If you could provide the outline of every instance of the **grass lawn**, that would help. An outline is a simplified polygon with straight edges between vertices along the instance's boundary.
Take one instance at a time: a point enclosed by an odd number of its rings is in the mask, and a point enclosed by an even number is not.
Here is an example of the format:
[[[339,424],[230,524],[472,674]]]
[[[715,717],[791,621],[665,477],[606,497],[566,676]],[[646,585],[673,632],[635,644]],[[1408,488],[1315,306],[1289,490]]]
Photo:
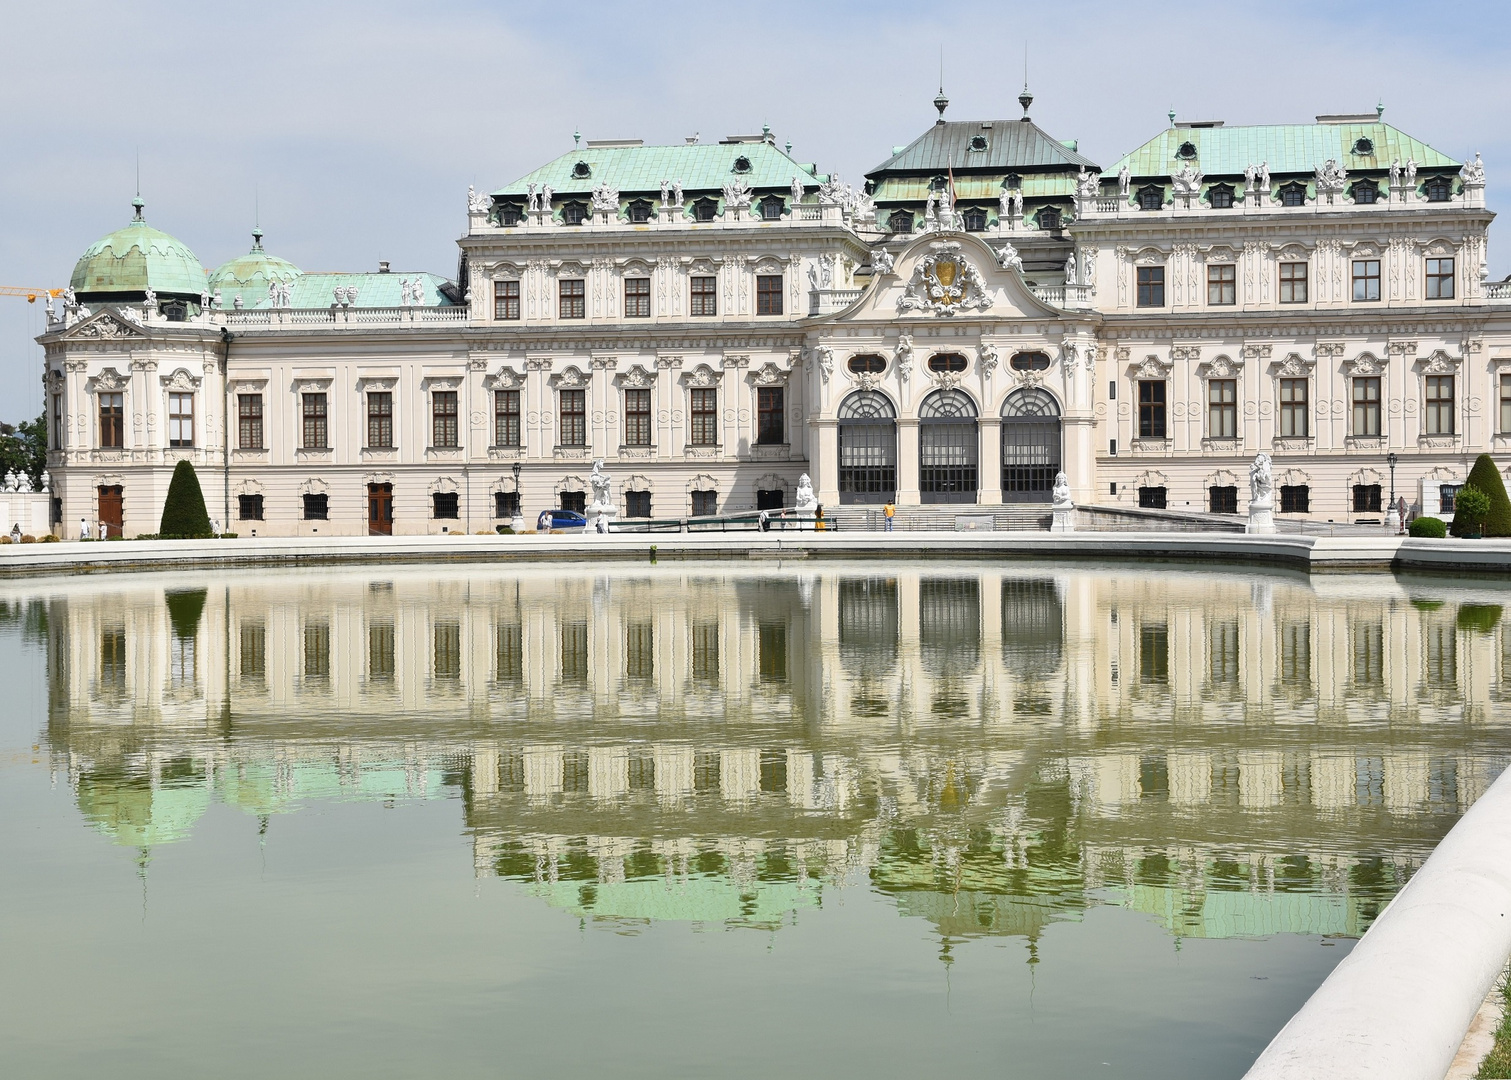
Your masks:
[[[1480,1080],[1504,1080],[1511,1077],[1511,977],[1503,981],[1501,990],[1507,999],[1502,1021],[1497,1031],[1495,1045],[1483,1062],[1477,1075]]]

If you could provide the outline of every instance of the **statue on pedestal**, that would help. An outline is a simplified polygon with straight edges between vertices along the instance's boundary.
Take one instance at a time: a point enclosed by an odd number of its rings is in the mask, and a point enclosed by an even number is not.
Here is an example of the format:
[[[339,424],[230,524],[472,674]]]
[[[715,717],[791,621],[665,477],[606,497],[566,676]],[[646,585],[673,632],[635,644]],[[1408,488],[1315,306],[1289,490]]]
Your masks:
[[[1251,493],[1249,507],[1249,520],[1245,532],[1252,534],[1274,534],[1276,530],[1273,515],[1273,490],[1272,463],[1269,454],[1261,452],[1255,458],[1250,469],[1250,481]]]
[[[795,498],[795,508],[801,512],[814,512],[818,506],[818,502],[814,493],[810,476],[805,473],[799,477]]]
[[[603,470],[603,459],[596,459],[589,480],[592,491],[592,501],[586,508],[587,526],[589,531],[607,535],[617,510],[612,501],[611,480]]]
[[[1071,498],[1070,487],[1067,475],[1063,470],[1056,474],[1051,493],[1053,514],[1051,528],[1051,532],[1068,532],[1075,531],[1075,506]]]

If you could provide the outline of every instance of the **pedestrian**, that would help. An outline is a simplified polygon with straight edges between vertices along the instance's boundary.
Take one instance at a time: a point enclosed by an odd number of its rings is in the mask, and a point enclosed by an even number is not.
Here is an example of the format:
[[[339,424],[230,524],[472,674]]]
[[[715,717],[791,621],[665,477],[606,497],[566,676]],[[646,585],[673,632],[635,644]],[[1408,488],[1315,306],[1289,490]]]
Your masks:
[[[769,512],[763,509],[759,512],[758,519],[758,527],[760,532],[768,532],[770,529]]]
[[[816,507],[815,522],[814,527],[816,531],[825,531],[826,527],[824,519],[823,507],[820,505]]]
[[[100,521],[97,523],[98,529],[97,536],[99,540],[106,540],[109,536],[105,522]]]
[[[19,544],[21,540],[22,534],[19,522],[13,524],[13,527],[11,531],[11,539],[12,543]]]
[[[890,500],[883,507],[884,521],[884,527],[885,531],[890,532],[893,530],[896,507]]]
[[[79,538],[81,541],[90,539],[91,537],[89,524],[85,518],[81,517],[79,524]]]
[[[552,515],[550,510],[543,510],[540,515],[537,524],[537,532],[550,532],[551,520]]]

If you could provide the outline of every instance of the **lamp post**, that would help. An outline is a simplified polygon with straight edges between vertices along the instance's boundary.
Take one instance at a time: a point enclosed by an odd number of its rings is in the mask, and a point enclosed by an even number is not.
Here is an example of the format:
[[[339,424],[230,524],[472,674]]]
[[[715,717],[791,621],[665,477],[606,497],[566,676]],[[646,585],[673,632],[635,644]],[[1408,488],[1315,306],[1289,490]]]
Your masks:
[[[1390,498],[1384,517],[1388,528],[1391,514],[1395,512],[1396,508],[1395,477],[1395,471],[1398,459],[1397,453],[1387,452],[1386,460],[1390,473]],[[1404,521],[1400,523],[1404,525]]]
[[[522,492],[520,483],[521,471],[521,463],[516,460],[512,465],[512,472],[514,483],[515,506],[513,515],[510,524],[512,530],[517,533],[522,531],[524,524],[522,508]]]

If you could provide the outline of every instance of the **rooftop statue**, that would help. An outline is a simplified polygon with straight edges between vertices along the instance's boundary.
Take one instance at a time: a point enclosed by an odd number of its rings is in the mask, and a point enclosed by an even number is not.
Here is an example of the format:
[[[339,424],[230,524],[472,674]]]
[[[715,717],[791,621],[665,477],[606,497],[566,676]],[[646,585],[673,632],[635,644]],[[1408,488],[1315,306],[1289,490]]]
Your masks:
[[[1021,272],[1024,268],[1022,258],[1015,247],[1011,243],[1007,243],[998,254],[998,264],[1003,269],[1015,269]]]
[[[1131,179],[1131,173],[1128,165],[1124,164],[1120,169],[1118,174],[1119,196],[1125,200],[1128,196]]]
[[[1481,154],[1476,152],[1474,161],[1465,164],[1461,171],[1462,178],[1466,184],[1474,184],[1483,185],[1485,181],[1485,172]]]
[[[791,195],[794,206],[801,202],[805,193],[805,188],[801,180],[797,176],[793,176],[791,183]]]
[[[889,274],[893,272],[895,263],[892,255],[883,248],[879,248],[872,252],[871,259],[872,270],[875,275]]]
[[[473,185],[469,185],[467,198],[469,213],[485,213],[490,209],[491,199],[486,194],[478,193]]]

